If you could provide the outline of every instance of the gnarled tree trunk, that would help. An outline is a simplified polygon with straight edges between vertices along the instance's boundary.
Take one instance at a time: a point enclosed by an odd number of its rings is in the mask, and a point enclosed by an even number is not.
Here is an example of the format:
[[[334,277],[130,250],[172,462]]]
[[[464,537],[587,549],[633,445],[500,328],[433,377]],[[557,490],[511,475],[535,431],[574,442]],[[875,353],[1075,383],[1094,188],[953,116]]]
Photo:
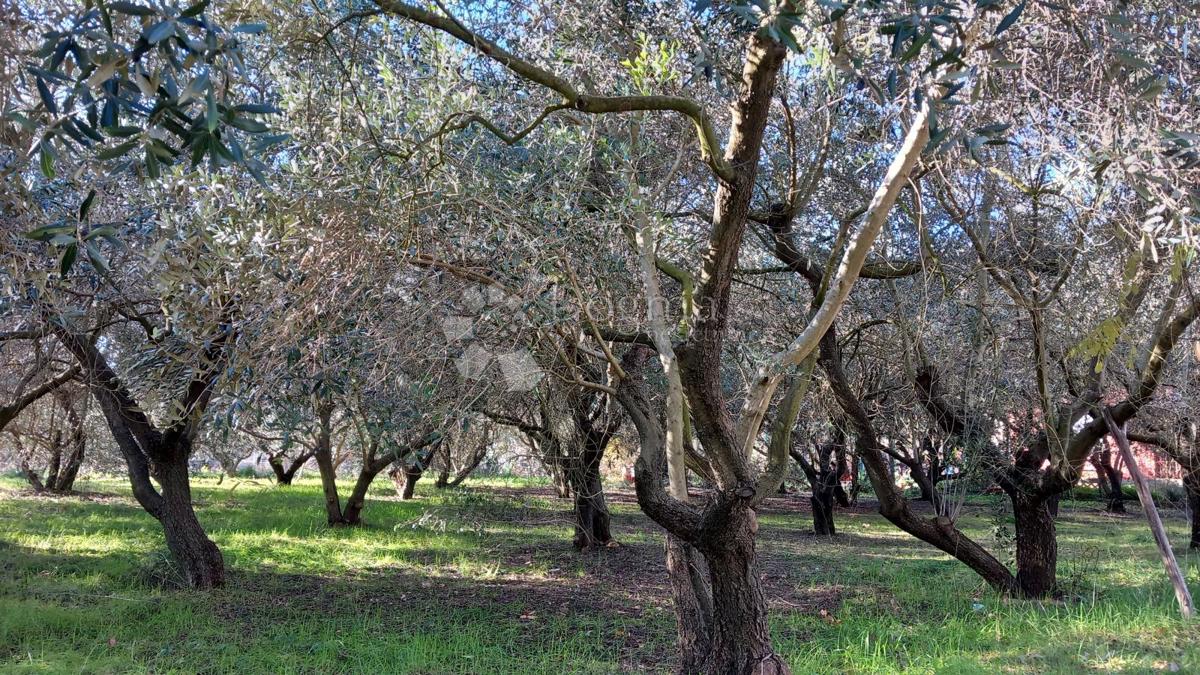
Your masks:
[[[729,504],[721,515],[696,543],[707,564],[712,595],[711,647],[701,672],[716,674],[732,673],[762,675],[790,672],[785,662],[774,651],[771,644],[767,613],[767,605],[760,578],[755,540],[758,527],[754,511],[739,500]]]
[[[573,544],[579,550],[608,545],[612,540],[610,517],[605,498],[600,470],[604,448],[589,448],[573,461],[567,470],[568,477],[574,497],[575,529]]]
[[[175,451],[178,457],[168,461],[156,462],[153,468],[154,475],[161,487],[161,509],[157,516],[162,525],[167,544],[190,588],[207,589],[222,586],[224,581],[224,567],[222,555],[216,545],[210,540],[196,517],[191,496],[186,452]]]
[[[318,466],[327,516],[327,525],[334,526],[346,524],[341,508],[341,504],[336,481],[336,467],[332,451],[331,426],[332,406],[325,403],[317,405],[318,425],[318,432],[314,447],[314,457]]]
[[[1056,588],[1057,546],[1055,517],[1052,500],[1017,495],[1012,500],[1015,521],[1016,579],[1019,592],[1026,597],[1035,598],[1045,597],[1053,593]]]

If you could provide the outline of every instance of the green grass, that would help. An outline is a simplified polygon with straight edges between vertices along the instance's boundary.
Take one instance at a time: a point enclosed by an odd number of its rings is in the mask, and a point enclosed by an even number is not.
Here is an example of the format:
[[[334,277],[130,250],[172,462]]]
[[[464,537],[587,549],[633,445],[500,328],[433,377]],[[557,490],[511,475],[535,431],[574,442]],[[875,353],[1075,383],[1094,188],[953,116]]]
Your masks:
[[[415,502],[399,502],[380,484],[367,507],[365,529],[324,528],[319,485],[310,479],[285,489],[257,479],[196,480],[199,517],[226,556],[228,586],[210,593],[175,590],[162,580],[170,575],[158,524],[136,507],[119,479],[81,481],[86,496],[52,499],[30,496],[15,480],[0,479],[0,670],[7,672],[213,672],[600,673],[671,669],[673,619],[661,568],[661,537],[626,498],[613,506],[619,549],[581,555],[571,550],[568,505],[550,497],[522,495],[523,481],[475,483],[466,490],[439,492],[423,482]],[[1181,620],[1141,515],[1106,517],[1098,505],[1077,502],[1064,509],[1060,527],[1060,575],[1073,594],[1061,604],[1014,601],[994,596],[962,565],[894,529],[874,513],[840,513],[837,539],[811,538],[809,515],[791,511],[797,499],[764,512],[760,537],[775,643],[797,673],[1200,672],[1200,634]],[[966,521],[973,534],[990,541],[995,501],[979,500]],[[1186,543],[1185,521],[1175,512],[1167,520],[1178,547]],[[1193,589],[1200,591],[1198,561],[1180,550]]]

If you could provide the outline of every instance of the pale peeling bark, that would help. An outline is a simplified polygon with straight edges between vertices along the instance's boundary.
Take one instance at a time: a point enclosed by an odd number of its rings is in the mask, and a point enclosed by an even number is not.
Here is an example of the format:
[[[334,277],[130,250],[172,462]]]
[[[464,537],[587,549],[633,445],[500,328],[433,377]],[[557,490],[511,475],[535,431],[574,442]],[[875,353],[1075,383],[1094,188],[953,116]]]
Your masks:
[[[647,316],[651,336],[667,379],[666,442],[666,456],[668,471],[669,492],[671,496],[684,502],[688,500],[686,456],[683,448],[684,428],[684,393],[678,362],[666,323],[664,302],[656,274],[655,233],[651,219],[642,212],[640,226],[636,233],[639,263],[647,302]]]
[[[924,102],[915,116],[903,143],[869,205],[862,229],[851,241],[821,303],[800,335],[782,352],[777,355],[764,367],[751,387],[739,421],[737,437],[743,442],[743,452],[749,453],[753,440],[757,435],[772,398],[786,368],[800,364],[814,351],[844,304],[859,275],[891,209],[898,197],[929,138],[929,105]]]

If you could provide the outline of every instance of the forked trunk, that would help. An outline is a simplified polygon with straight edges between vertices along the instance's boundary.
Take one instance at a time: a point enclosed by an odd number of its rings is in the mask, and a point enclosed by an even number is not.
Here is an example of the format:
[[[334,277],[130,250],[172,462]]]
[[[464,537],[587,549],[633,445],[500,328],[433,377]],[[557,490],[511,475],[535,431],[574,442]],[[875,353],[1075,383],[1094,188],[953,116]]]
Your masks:
[[[486,448],[478,452],[469,462],[457,470],[452,477],[449,475],[450,471],[449,464],[444,470],[448,478],[446,482],[438,487],[456,487],[462,484],[482,463],[486,456]],[[441,481],[441,475],[438,480]]]
[[[277,483],[279,485],[289,486],[293,483],[295,476],[303,462],[299,460],[293,461],[290,466],[285,467],[282,460],[276,457],[268,457],[268,463],[271,467],[276,477]]]
[[[1012,499],[1015,521],[1016,565],[1017,569],[1016,580],[1019,592],[1027,598],[1046,598],[1056,590],[1057,543],[1055,516],[1051,501],[1021,497]]]
[[[579,550],[605,546],[612,541],[610,516],[606,503],[599,468],[599,462],[582,459],[581,466],[573,468],[569,473],[572,491],[574,495],[575,529],[573,544]]]
[[[59,493],[66,493],[71,492],[74,483],[84,460],[86,440],[83,430],[80,428],[72,433],[70,441],[70,451],[65,461],[60,466],[55,474],[49,477],[47,488],[52,491]]]
[[[36,469],[31,467],[22,459],[20,467],[35,492],[47,492],[61,494],[70,493],[84,459],[86,437],[80,419],[71,411],[70,418],[72,423],[71,432],[65,442],[61,431],[55,431],[50,442],[49,460],[44,481]],[[69,451],[64,459],[63,455],[64,445]]]
[[[275,475],[276,479],[278,485],[290,485],[293,477],[287,476],[286,471],[281,462],[277,459],[271,456],[268,460],[268,464]]]
[[[224,585],[224,567],[222,555],[217,547],[207,536],[197,518],[193,508],[189,483],[186,453],[179,453],[182,458],[168,462],[158,463],[155,467],[155,476],[161,487],[161,508],[157,516],[163,528],[168,548],[179,566],[188,586],[195,589],[208,589]]]
[[[179,410],[188,410],[192,418],[175,423],[164,433],[154,426],[92,341],[67,329],[61,324],[48,324],[61,343],[77,358],[88,377],[91,392],[100,407],[126,464],[134,497],[143,508],[161,522],[168,548],[177,562],[188,585],[193,588],[206,589],[221,586],[224,580],[224,564],[219,548],[207,537],[194,512],[191,497],[187,462],[192,450],[193,422],[200,418],[212,393],[214,383],[224,369],[224,345],[234,331],[227,331],[211,342],[206,354],[210,369],[194,375],[185,396],[177,402]],[[162,493],[155,490],[150,479],[151,474],[158,480]]]

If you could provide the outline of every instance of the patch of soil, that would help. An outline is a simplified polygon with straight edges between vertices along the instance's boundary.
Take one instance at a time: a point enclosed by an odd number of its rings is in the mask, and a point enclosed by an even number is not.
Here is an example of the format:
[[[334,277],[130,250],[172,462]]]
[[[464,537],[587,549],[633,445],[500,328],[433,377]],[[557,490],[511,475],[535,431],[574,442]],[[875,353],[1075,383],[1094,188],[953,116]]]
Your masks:
[[[437,554],[411,556],[423,563],[426,574],[381,567],[348,577],[329,578],[316,576],[230,572],[231,590],[216,610],[228,619],[253,624],[263,611],[326,612],[341,606],[359,612],[369,608],[400,627],[414,611],[435,614],[442,608],[497,611],[510,606],[514,619],[529,625],[528,638],[539,639],[538,623],[547,619],[593,619],[606,626],[603,641],[621,644],[623,670],[657,670],[674,660],[673,608],[665,571],[662,529],[636,510],[636,497],[632,490],[620,488],[606,491],[608,504],[626,506],[613,514],[613,533],[620,545],[580,552],[574,549],[570,541],[571,505],[548,488],[474,488],[481,493],[520,501],[527,505],[518,509],[484,509],[483,520],[521,525],[554,523],[562,525],[562,540],[498,536],[487,542],[487,556],[498,562],[494,575],[465,575],[453,564],[436,564]],[[842,603],[845,589],[839,585],[813,588],[787,551],[808,547],[811,536],[801,528],[764,527],[761,537],[771,544],[760,549],[761,574],[770,606],[776,611],[831,617]],[[767,514],[808,512],[807,494],[771,497],[761,510]],[[247,609],[247,595],[261,598],[256,609]],[[863,503],[849,512],[868,513],[873,508]],[[544,503],[530,504],[530,499],[544,499]]]
[[[505,566],[511,568],[540,562],[549,566],[551,574],[566,585],[606,589],[636,589],[636,592],[604,591],[620,598],[623,603],[634,600],[672,610],[665,568],[663,530],[641,513],[616,512],[612,514],[614,538],[619,542],[633,530],[652,540],[652,544],[641,543],[623,544],[618,547],[582,552],[575,551],[565,536],[561,546],[528,545],[509,548],[504,556]],[[763,552],[760,562],[766,592],[779,607],[815,613],[823,609],[831,611],[841,604],[841,592],[825,589],[815,595],[797,590],[796,580],[801,578],[790,561],[771,557]],[[533,488],[486,488],[487,492],[512,498],[528,499],[534,497],[546,499],[552,505],[561,504],[561,512],[539,509],[567,528],[573,522],[570,501],[558,498],[551,487]],[[792,514],[812,512],[807,492],[768,497],[759,508],[760,514]],[[768,528],[764,529],[762,536],[790,547],[803,547],[812,535],[799,528]],[[636,493],[628,488],[609,488],[604,492],[608,504],[637,508]],[[861,500],[856,506],[838,509],[839,514],[869,514],[877,512],[878,504]],[[576,570],[582,562],[587,576],[570,576],[558,570]],[[519,522],[526,515],[512,514],[513,522]],[[599,608],[611,601],[600,600],[595,606]]]

